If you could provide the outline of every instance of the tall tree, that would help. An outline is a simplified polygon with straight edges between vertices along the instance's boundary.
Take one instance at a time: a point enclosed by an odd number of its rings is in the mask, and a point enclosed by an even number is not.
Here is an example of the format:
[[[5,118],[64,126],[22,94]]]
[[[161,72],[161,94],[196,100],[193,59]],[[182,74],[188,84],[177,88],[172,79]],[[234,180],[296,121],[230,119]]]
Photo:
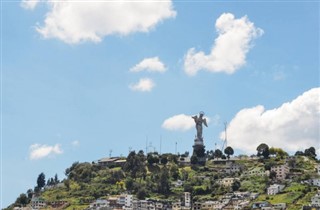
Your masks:
[[[42,173],[40,173],[37,179],[37,186],[40,190],[44,187],[46,183],[45,179],[45,175],[42,171]]]
[[[216,149],[214,153],[214,157],[218,159],[219,158],[221,158],[223,154],[221,150],[217,149]]]
[[[58,176],[59,175],[55,174],[54,181],[55,184],[58,184],[60,182],[58,178]]]
[[[158,188],[159,193],[163,194],[164,195],[168,195],[169,191],[170,193],[170,188],[169,173],[167,168],[165,167],[163,167],[160,173],[160,178]]]
[[[229,146],[225,148],[224,152],[227,156],[228,159],[230,159],[230,155],[233,155],[234,153],[234,151],[232,147]]]
[[[25,205],[29,203],[29,200],[26,194],[22,193],[24,194],[20,194],[20,196],[16,199],[15,204],[23,206],[27,206]]]
[[[265,160],[266,159],[269,158],[269,153],[270,155],[269,150],[269,146],[267,144],[263,143],[261,143],[257,148],[257,156],[263,156]]]

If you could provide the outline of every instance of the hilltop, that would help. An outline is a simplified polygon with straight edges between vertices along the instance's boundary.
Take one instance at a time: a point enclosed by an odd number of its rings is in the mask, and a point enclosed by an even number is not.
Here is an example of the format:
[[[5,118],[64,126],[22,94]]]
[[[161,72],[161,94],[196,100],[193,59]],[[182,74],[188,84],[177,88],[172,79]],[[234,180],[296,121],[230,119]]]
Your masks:
[[[149,199],[173,204],[178,201],[184,200],[184,192],[190,193],[193,204],[200,204],[209,201],[221,201],[228,196],[250,194],[250,199],[247,199],[244,207],[249,208],[257,201],[266,201],[271,205],[285,203],[289,209],[299,209],[311,203],[311,198],[315,196],[320,188],[320,178],[319,161],[307,152],[297,152],[295,156],[291,156],[279,149],[275,153],[271,147],[266,156],[261,149],[260,157],[243,155],[229,158],[222,156],[218,157],[218,152],[207,152],[207,160],[204,165],[192,164],[192,159],[187,152],[181,155],[169,154],[159,154],[155,152],[145,155],[142,150],[137,153],[133,151],[125,158],[103,158],[96,162],[75,162],[65,170],[66,178],[60,182],[57,177],[49,179],[46,184],[44,174],[39,175],[35,189],[29,189],[27,193],[19,196],[16,202],[6,209],[12,209],[16,206],[30,206],[35,198],[46,203],[45,209],[57,208],[76,209],[83,209],[88,208],[89,204],[99,199],[104,199],[123,194],[128,194],[139,200]],[[274,185],[282,189],[270,195],[269,188]]]

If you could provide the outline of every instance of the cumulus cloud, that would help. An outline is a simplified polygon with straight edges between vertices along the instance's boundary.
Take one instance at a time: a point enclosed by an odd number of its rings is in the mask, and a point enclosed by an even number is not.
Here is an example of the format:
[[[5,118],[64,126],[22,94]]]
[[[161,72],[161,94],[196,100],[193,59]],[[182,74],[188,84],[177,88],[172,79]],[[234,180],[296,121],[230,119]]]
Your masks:
[[[237,19],[230,13],[223,13],[216,21],[215,26],[217,31],[219,35],[215,40],[214,44],[211,50],[210,54],[206,55],[203,51],[198,52],[193,48],[189,49],[185,57],[184,64],[184,68],[186,73],[191,76],[195,75],[200,70],[206,70],[212,72],[224,72],[230,74],[232,74],[246,63],[246,56],[248,52],[252,46],[252,41],[263,34],[263,30],[259,28],[255,27],[254,23],[249,20],[247,16]]]
[[[125,35],[136,32],[148,32],[152,29],[159,23],[166,19],[175,17],[177,12],[173,10],[173,5],[171,0],[158,1],[154,0],[136,1],[132,0],[126,1],[81,1],[76,2],[72,0],[57,1],[51,0],[46,0],[50,8],[45,17],[44,23],[37,26],[36,29],[44,38],[57,38],[67,43],[74,44],[85,41],[99,42],[106,36],[114,34]],[[31,9],[37,5],[38,1],[30,0],[22,0],[22,6],[26,8]]]
[[[36,160],[41,159],[46,157],[55,155],[62,154],[63,152],[61,148],[61,145],[57,144],[53,146],[44,145],[36,144],[34,144],[29,147],[30,152],[29,156],[30,160]]]
[[[134,91],[148,92],[152,91],[153,87],[154,89],[155,84],[152,79],[147,78],[143,78],[141,79],[140,79],[138,83],[130,85],[129,88]]]
[[[292,101],[283,104],[278,108],[267,110],[261,105],[251,108],[243,109],[237,113],[230,123],[227,130],[228,138],[228,142],[233,148],[238,149],[249,154],[256,154],[256,147],[261,143],[265,143],[270,146],[279,147],[289,152],[294,152],[298,150],[303,150],[312,146],[319,150],[320,135],[319,131],[320,127],[319,118],[320,120],[320,88],[314,88],[302,94]],[[220,135],[222,140],[224,137],[224,131]]]
[[[168,130],[177,131],[185,131],[191,129],[193,126],[194,128],[194,121],[191,117],[191,116],[183,114],[178,114],[180,115],[176,115],[167,119],[163,122],[162,127]]]
[[[159,57],[153,57],[151,58],[146,58],[144,59],[139,63],[130,69],[131,72],[139,72],[143,71],[154,72],[160,72],[162,73],[166,71],[167,69],[163,63],[164,62],[160,61]]]
[[[193,115],[180,114],[171,117],[165,120],[162,125],[162,128],[173,131],[186,131],[194,127],[195,127],[195,123],[192,117]],[[208,124],[210,122],[210,118],[206,117],[205,117]]]

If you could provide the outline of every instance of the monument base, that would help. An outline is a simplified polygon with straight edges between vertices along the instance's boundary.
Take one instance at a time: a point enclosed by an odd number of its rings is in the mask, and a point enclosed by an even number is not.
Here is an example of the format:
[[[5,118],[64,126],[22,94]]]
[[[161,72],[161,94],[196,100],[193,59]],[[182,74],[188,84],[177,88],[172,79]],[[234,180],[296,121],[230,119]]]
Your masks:
[[[197,139],[197,137],[194,141],[193,149],[192,160],[192,164],[194,164],[205,165],[206,159],[205,151],[205,147],[203,143],[203,139]]]

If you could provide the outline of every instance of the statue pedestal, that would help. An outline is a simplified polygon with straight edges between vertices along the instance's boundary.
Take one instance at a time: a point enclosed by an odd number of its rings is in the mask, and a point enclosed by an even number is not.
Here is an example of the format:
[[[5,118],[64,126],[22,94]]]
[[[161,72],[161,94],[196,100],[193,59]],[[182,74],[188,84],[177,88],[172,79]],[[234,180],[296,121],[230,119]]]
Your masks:
[[[206,159],[205,151],[205,147],[203,141],[203,139],[198,139],[197,137],[194,141],[193,149],[193,153],[192,156],[195,156],[197,159],[197,164],[204,165],[205,165]]]

